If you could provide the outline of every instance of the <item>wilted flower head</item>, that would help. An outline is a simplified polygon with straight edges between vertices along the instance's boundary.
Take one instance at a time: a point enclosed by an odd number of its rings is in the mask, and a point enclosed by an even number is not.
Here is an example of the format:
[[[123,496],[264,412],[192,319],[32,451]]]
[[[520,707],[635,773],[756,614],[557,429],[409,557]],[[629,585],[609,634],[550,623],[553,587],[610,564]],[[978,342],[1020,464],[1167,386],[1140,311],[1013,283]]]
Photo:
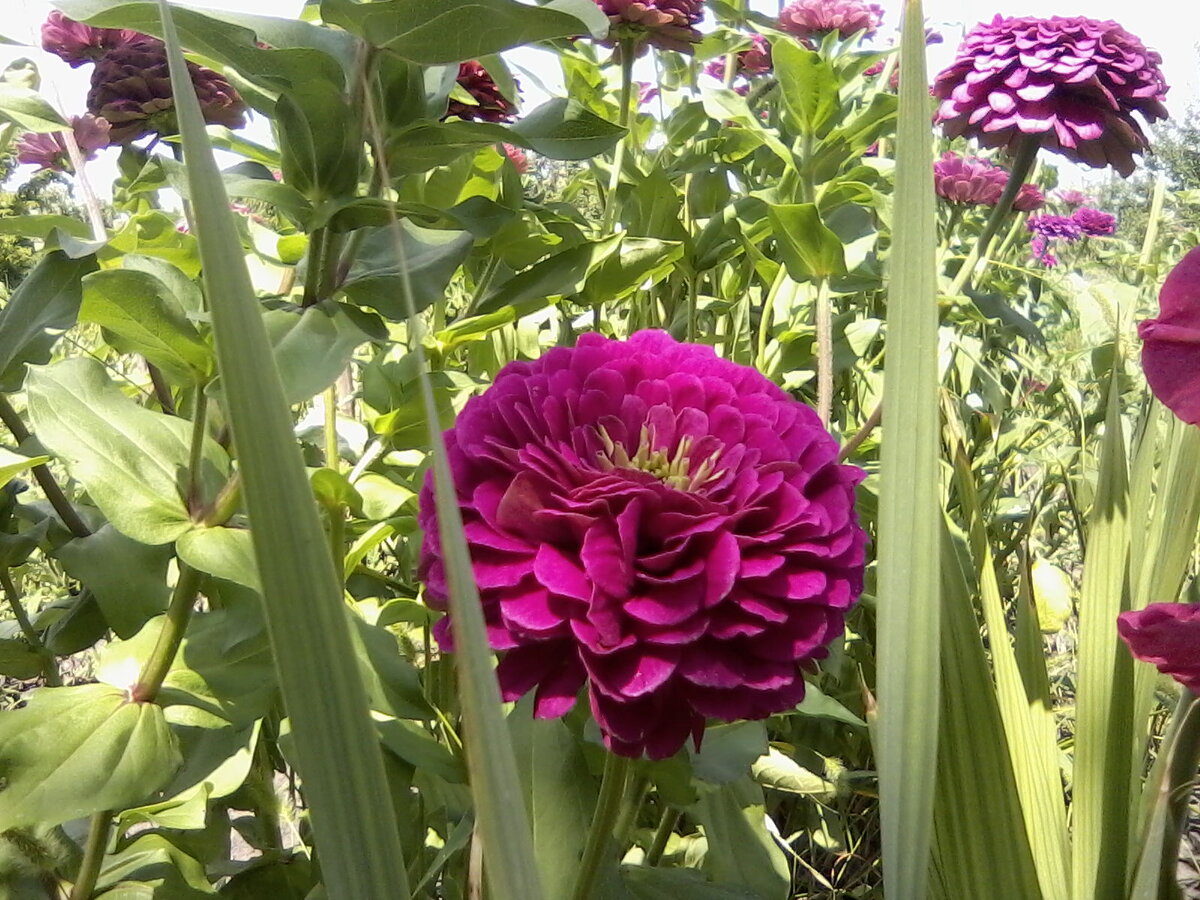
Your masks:
[[[508,143],[503,143],[502,147],[505,155],[520,174],[526,174],[529,169],[529,161],[528,157],[522,148],[516,146]]]
[[[491,644],[502,653],[496,676],[508,701],[533,691],[536,717],[565,715],[583,686],[607,746],[620,756],[666,758],[703,733],[706,719],[757,719],[790,708],[804,696],[803,663],[821,657],[862,588],[866,538],[854,511],[854,488],[864,473],[837,462],[838,447],[813,412],[754,370],[718,358],[709,347],[678,343],[664,332],[643,331],[623,342],[585,333],[574,348],[555,348],[534,362],[511,362],[483,395],[471,399],[445,437]],[[420,497],[419,522],[424,531],[420,568],[429,604],[445,610],[448,592],[429,478]],[[445,618],[434,629],[444,647],[452,636]]]
[[[1134,171],[1133,153],[1143,153],[1149,145],[1135,112],[1150,122],[1167,117],[1162,101],[1168,88],[1158,67],[1162,58],[1114,22],[1082,18],[997,17],[992,22],[979,24],[967,34],[952,65],[936,76],[932,92],[943,101],[936,115],[947,137],[972,136],[988,147],[1005,147],[1013,153],[1024,136],[1038,136],[1043,147],[1096,168],[1110,165],[1126,177]]]
[[[1168,675],[1193,692],[1200,693],[1200,606],[1186,603],[1153,603],[1141,610],[1121,613],[1117,619],[1118,632],[1136,659],[1153,664],[1162,673]]]
[[[19,163],[36,165],[43,169],[68,172],[73,170],[63,132],[48,133],[27,133],[16,143],[17,159]],[[110,125],[105,119],[86,114],[72,117],[70,121],[76,142],[85,161],[95,159],[97,151],[109,145]]]
[[[1033,211],[1042,208],[1046,202],[1045,195],[1037,185],[1030,183],[1023,183],[1019,189],[1013,201],[1013,209],[1023,212]]]
[[[986,160],[974,157],[965,157],[948,150],[934,164],[934,182],[936,194],[951,202],[968,205],[996,206],[1008,180],[1008,172]]]
[[[172,135],[178,132],[165,48],[161,41],[147,36],[112,50],[101,58],[94,69],[87,103],[89,112],[110,122],[110,141],[115,144],[129,143],[149,134]],[[234,129],[244,126],[246,107],[239,94],[221,74],[188,61],[187,67],[206,122]]]
[[[836,30],[842,38],[848,38],[861,32],[863,37],[870,37],[878,28],[883,18],[883,8],[877,4],[870,4],[855,0],[795,0],[781,11],[779,18],[779,28],[801,39],[819,38]]]
[[[443,118],[456,117],[466,120],[478,120],[496,123],[513,121],[517,108],[503,94],[494,79],[479,62],[474,60],[460,63],[457,84],[467,92],[474,102],[470,103],[451,97],[447,111]]]
[[[108,51],[147,37],[139,32],[123,29],[96,28],[70,19],[58,10],[52,10],[41,29],[43,49],[62,58],[73,68],[97,60]]]
[[[1073,243],[1084,236],[1078,224],[1072,218],[1050,214],[1036,216],[1031,216],[1027,221],[1027,229],[1033,234],[1030,245],[1033,257],[1049,268],[1057,264],[1057,257],[1051,252],[1057,242]]]
[[[1108,236],[1114,234],[1116,230],[1116,217],[1109,213],[1093,208],[1084,206],[1074,211],[1071,218],[1079,227],[1085,236]]]
[[[1159,317],[1139,323],[1138,333],[1143,342],[1142,365],[1148,384],[1155,396],[1179,418],[1190,424],[1200,424],[1200,248],[1194,248],[1187,253],[1166,278],[1159,295]]]
[[[689,53],[703,37],[695,27],[703,17],[703,0],[593,0],[610,20],[612,26],[606,43],[615,44],[624,39],[632,39],[641,53],[649,44],[663,49]]]
[[[771,46],[762,35],[753,34],[751,47],[737,52],[735,56],[735,75],[750,78],[770,72],[772,68]],[[726,57],[722,55],[710,61],[705,68],[705,73],[719,80],[724,81]]]
[[[1057,192],[1057,198],[1061,203],[1069,208],[1075,208],[1091,202],[1091,198],[1084,192],[1073,189],[1062,189]]]

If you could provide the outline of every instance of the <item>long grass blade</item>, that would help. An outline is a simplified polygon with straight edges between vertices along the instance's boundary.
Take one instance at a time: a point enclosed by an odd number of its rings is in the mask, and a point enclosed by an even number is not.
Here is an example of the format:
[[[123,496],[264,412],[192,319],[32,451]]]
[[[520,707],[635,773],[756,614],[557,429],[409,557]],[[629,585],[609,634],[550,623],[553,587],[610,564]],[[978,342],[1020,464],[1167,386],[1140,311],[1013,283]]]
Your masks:
[[[167,0],[159,0],[182,139],[207,298],[210,304],[227,414],[233,428],[275,660],[317,843],[327,892],[330,897],[387,900],[409,897],[404,859],[391,803],[381,793],[387,783],[380,749],[371,721],[367,697],[356,665],[342,591],[293,435],[293,425],[246,266],[227,197],[180,48]]]
[[[890,900],[925,900],[929,867],[938,736],[940,592],[939,577],[940,512],[934,192],[922,7],[918,0],[905,3],[902,49],[895,202],[888,310],[878,557],[878,717],[874,734],[879,773],[885,889]]]

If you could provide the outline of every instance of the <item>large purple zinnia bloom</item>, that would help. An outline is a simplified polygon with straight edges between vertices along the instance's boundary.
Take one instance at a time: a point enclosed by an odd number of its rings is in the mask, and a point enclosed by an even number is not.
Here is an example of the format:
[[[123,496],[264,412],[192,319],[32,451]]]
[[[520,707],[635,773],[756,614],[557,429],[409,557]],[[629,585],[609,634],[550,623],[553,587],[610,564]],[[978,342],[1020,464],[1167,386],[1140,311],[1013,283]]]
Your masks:
[[[464,120],[478,120],[496,123],[511,122],[516,114],[516,107],[504,95],[495,81],[480,62],[473,60],[460,64],[457,84],[466,90],[475,102],[471,104],[455,99],[449,101],[447,112],[443,118],[454,116]]]
[[[1159,68],[1162,58],[1115,22],[1079,17],[1070,18],[1002,17],[998,15],[989,23],[980,23],[967,34],[952,65],[935,77],[932,92],[943,101],[936,115],[947,137],[972,136],[988,147],[1005,147],[1012,153],[1024,135],[1040,135],[1041,146],[1096,168],[1112,165],[1124,177],[1134,172],[1133,153],[1143,153],[1149,146],[1135,111],[1151,122],[1168,116],[1162,102],[1168,89]]]
[[[1082,238],[1084,234],[1078,223],[1073,218],[1050,214],[1029,217],[1026,224],[1028,230],[1033,234],[1030,245],[1034,257],[1049,268],[1057,264],[1057,258],[1052,252],[1058,241],[1072,243]]]
[[[1162,673],[1170,676],[1194,693],[1200,693],[1200,606],[1192,603],[1152,603],[1141,610],[1122,613],[1117,618],[1118,632],[1136,659],[1153,664]]]
[[[1013,201],[1013,209],[1023,212],[1033,211],[1045,207],[1046,199],[1044,193],[1036,184],[1024,183],[1020,187]]]
[[[586,684],[593,713],[609,749],[622,756],[664,758],[678,751],[690,735],[698,744],[707,719],[757,719],[791,708],[805,696],[801,665],[823,655],[862,588],[866,536],[856,520],[853,495],[862,470],[837,463],[838,447],[813,412],[755,371],[719,358],[709,347],[679,343],[663,332],[643,331],[623,343],[586,333],[575,348],[555,348],[534,362],[511,362],[483,395],[470,400],[445,438],[492,647],[503,652],[497,671],[503,697],[512,701],[535,689],[535,715],[545,718],[566,714]],[[445,610],[448,592],[429,477],[420,496],[420,524],[425,532],[420,568],[430,605]],[[446,618],[435,629],[444,647],[451,634]]]
[[[142,35],[141,39],[109,51],[98,62],[93,73],[86,104],[93,115],[106,119],[111,126],[110,139],[113,144],[127,143],[151,134],[172,135],[178,132],[165,45],[155,38]],[[187,66],[205,121],[234,129],[244,126],[246,105],[227,79],[218,72],[188,61]]]
[[[877,4],[860,2],[862,0],[795,0],[782,10],[779,17],[779,28],[801,39],[819,38],[836,30],[843,40],[861,32],[863,37],[869,37],[879,28],[883,15],[883,8]]]
[[[1071,218],[1079,227],[1085,236],[1106,236],[1113,235],[1116,230],[1117,221],[1114,215],[1095,208],[1083,206],[1072,213]]]
[[[70,19],[58,10],[52,10],[41,28],[42,43],[43,49],[62,58],[73,68],[97,60],[111,50],[147,37],[139,32],[123,29],[96,28]]]
[[[66,172],[74,171],[62,132],[24,134],[16,144],[17,158],[18,163],[36,165],[43,169]],[[110,144],[110,126],[106,120],[86,114],[72,117],[70,121],[77,145],[85,162],[94,159],[98,151]]]
[[[695,44],[700,42],[703,36],[694,26],[704,17],[703,0],[593,0],[610,21],[611,28],[607,43],[614,44],[625,38],[631,39],[641,50],[650,44],[663,49],[691,53]]]
[[[936,194],[951,202],[966,205],[996,206],[1008,181],[1009,173],[986,160],[974,157],[965,157],[948,150],[934,164],[934,182]]]

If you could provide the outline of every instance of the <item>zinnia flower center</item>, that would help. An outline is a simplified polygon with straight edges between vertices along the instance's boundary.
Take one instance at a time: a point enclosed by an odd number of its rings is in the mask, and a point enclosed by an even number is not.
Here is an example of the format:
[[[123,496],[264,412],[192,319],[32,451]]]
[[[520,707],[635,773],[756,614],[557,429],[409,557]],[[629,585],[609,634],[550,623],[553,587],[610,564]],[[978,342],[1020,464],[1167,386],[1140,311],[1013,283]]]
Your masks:
[[[654,476],[668,486],[682,491],[693,492],[722,477],[725,470],[716,470],[721,450],[714,451],[694,468],[691,457],[694,441],[690,435],[682,436],[673,453],[657,447],[653,427],[643,424],[635,453],[631,457],[624,445],[613,440],[603,426],[598,426],[598,436],[605,450],[597,453],[597,461],[602,471],[611,471],[618,468],[639,470]]]

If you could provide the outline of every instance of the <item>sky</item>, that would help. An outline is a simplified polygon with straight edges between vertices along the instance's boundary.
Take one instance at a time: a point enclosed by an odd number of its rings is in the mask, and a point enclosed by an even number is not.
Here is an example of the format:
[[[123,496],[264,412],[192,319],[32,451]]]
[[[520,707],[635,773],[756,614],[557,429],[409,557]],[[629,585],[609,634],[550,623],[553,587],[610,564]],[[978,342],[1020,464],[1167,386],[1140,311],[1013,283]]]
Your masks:
[[[1162,69],[1170,89],[1165,103],[1173,116],[1181,116],[1200,99],[1200,9],[1184,0],[1086,0],[925,0],[923,7],[930,25],[941,31],[946,41],[929,47],[929,72],[935,73],[950,63],[962,34],[974,24],[997,15],[1084,15],[1098,19],[1114,19],[1163,57]],[[47,0],[0,0],[0,35],[33,45],[29,47],[0,46],[0,68],[23,55],[34,59],[42,73],[44,95],[66,115],[80,113],[88,87],[90,66],[73,70],[57,58],[40,51],[38,29],[52,7]],[[551,55],[519,50],[510,60],[529,72],[524,80],[526,109],[545,98],[533,83],[540,80],[551,92],[561,91],[561,82]],[[190,0],[189,6],[292,17],[297,14],[304,0]],[[876,42],[885,45],[899,24],[903,0],[876,0],[886,13]],[[1078,186],[1107,176],[1051,157],[1058,163],[1063,185]],[[751,0],[752,9],[775,14],[780,0]],[[102,190],[112,163],[97,162],[95,181]],[[265,123],[252,124],[249,136],[259,141],[270,137]]]

